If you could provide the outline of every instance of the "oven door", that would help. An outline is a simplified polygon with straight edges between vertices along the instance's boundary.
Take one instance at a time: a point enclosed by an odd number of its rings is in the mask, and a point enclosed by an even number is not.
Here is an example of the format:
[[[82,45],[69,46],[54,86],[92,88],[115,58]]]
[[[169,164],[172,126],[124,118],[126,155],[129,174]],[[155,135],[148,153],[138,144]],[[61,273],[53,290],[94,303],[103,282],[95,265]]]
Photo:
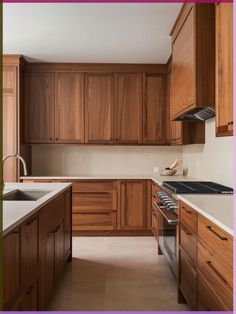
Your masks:
[[[155,205],[158,211],[158,240],[159,246],[162,252],[166,257],[175,275],[177,275],[177,233],[178,217],[175,213],[171,212],[164,207],[156,204]]]

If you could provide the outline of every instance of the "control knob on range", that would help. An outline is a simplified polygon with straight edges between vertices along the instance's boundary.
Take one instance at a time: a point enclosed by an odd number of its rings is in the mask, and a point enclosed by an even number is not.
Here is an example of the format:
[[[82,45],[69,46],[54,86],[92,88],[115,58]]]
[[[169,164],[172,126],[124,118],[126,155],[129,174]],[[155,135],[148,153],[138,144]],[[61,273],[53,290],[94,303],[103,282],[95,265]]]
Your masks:
[[[166,206],[168,210],[173,211],[178,208],[174,202],[171,203]]]

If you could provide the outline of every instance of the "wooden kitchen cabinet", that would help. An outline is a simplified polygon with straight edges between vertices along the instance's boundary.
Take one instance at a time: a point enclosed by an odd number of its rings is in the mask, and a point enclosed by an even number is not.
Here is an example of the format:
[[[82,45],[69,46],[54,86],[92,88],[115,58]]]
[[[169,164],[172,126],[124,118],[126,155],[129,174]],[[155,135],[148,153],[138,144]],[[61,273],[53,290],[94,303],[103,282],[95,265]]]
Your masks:
[[[114,125],[114,133],[115,143],[124,144],[142,144],[143,112],[143,75],[138,73],[122,73],[120,74],[115,74],[115,103],[114,118],[115,116]]]
[[[171,32],[172,40],[172,73],[170,99],[170,116],[171,120],[178,117],[182,114],[197,107],[214,107],[215,103],[215,88],[214,84],[215,70],[215,11],[214,4],[206,4],[194,3],[196,4],[185,3]]]
[[[20,284],[20,229],[16,229],[9,233],[3,240],[3,267],[4,271],[3,286],[3,292],[4,290],[3,299],[3,304],[5,309],[10,309],[14,302],[19,296]]]
[[[179,255],[179,269],[180,267],[179,274],[179,287],[183,294],[188,304],[192,310],[196,309],[196,303],[197,283],[197,273],[194,267],[193,266],[191,261],[189,257],[184,251],[184,250],[180,248]]]
[[[72,206],[72,196],[71,191],[69,191],[65,193],[65,216],[64,220],[65,226],[64,225],[65,237],[65,256],[66,260],[71,260],[72,256],[72,214],[71,210]]]
[[[16,153],[22,156],[26,160],[28,171],[30,174],[31,162],[30,158],[31,156],[31,148],[23,144],[23,136],[22,131],[24,122],[22,118],[23,110],[23,101],[22,97],[24,60],[21,56],[17,55],[3,55],[2,81],[3,85],[2,96],[2,151],[3,157],[7,155]],[[3,175],[4,182],[15,182],[19,181],[19,178],[22,173],[20,163],[14,158],[9,158],[4,162]]]
[[[233,136],[233,65],[233,3],[217,3],[216,6],[216,136]]]
[[[39,293],[39,309],[41,310],[45,309],[50,299],[54,286],[55,274],[54,275],[55,263],[55,236],[53,232],[51,232],[43,239],[40,245],[40,270]]]
[[[55,112],[54,108],[55,104],[55,80],[54,73],[43,72],[35,73],[30,73],[26,72],[25,75],[24,89],[25,117],[25,121],[24,125],[25,129],[25,139],[26,143],[54,143],[55,139],[55,132],[54,128],[55,118]]]
[[[147,214],[146,181],[144,180],[128,180],[126,181],[120,181],[120,205],[119,230],[147,230]]]
[[[79,73],[59,73],[61,72],[55,74],[55,141],[57,143],[84,143],[84,75]]]
[[[38,280],[34,280],[30,285],[24,292],[21,298],[20,302],[19,311],[29,311],[38,310]]]
[[[34,279],[32,278],[38,277],[38,266],[39,262],[38,257],[38,217],[34,217],[30,219],[22,226],[21,231],[21,287],[26,288],[24,287],[28,287],[29,283]]]
[[[105,144],[114,142],[113,129],[113,119],[115,118],[113,115],[114,86],[114,74],[108,74],[90,73],[85,75],[85,143],[103,143]]]
[[[143,117],[143,144],[167,144],[167,124],[166,117],[167,113],[166,106],[166,75],[149,74],[144,75],[145,83],[144,94]]]
[[[64,220],[62,220],[58,226],[55,231],[55,281],[58,281],[63,270],[65,263],[65,237],[64,224]]]

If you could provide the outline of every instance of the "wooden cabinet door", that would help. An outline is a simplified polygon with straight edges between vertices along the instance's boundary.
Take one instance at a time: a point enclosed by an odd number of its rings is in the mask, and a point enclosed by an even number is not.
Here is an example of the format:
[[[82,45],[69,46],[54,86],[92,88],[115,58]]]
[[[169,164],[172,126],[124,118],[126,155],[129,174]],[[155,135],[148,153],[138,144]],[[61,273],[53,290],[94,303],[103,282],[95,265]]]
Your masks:
[[[116,143],[133,144],[142,144],[143,106],[143,78],[142,74],[115,74],[115,106],[114,123],[115,141]]]
[[[67,259],[69,254],[71,254],[72,242],[71,235],[72,237],[72,225],[71,227],[72,221],[72,212],[71,195],[71,191],[67,191],[65,195],[65,221],[64,219],[65,225],[65,258]]]
[[[34,217],[29,220],[22,226],[21,231],[21,286],[23,287],[27,286],[32,279],[33,277],[37,276],[38,270],[38,222],[37,217]]]
[[[39,293],[39,302],[40,310],[45,310],[48,303],[50,299],[50,297],[54,287],[55,275],[54,271],[55,265],[55,238],[54,240],[55,234],[53,233],[49,233],[40,244],[40,270]]]
[[[172,66],[171,83],[170,106],[170,117],[172,118],[183,111],[187,108],[195,103],[195,55],[194,48],[195,50],[194,39],[194,13],[192,8],[187,17],[173,44],[172,49]]]
[[[143,118],[144,116],[143,123],[143,144],[166,144],[166,80],[165,76],[161,75],[151,74],[146,74],[145,79],[145,97],[143,109],[144,109]]]
[[[25,141],[28,143],[54,143],[54,96],[55,92],[54,83],[54,73],[25,73],[25,91],[24,95],[25,107]]]
[[[196,280],[197,276],[196,271],[192,265],[190,259],[183,249],[181,248],[179,252],[179,269],[180,267],[179,274],[179,286],[187,302],[191,309],[195,309],[196,307],[196,285],[197,281]]]
[[[228,136],[233,135],[233,3],[218,3],[216,6],[216,136]]]
[[[38,283],[37,279],[34,283],[33,281],[30,286],[24,291],[20,304],[20,311],[37,311],[38,309]]]
[[[215,293],[205,278],[200,274],[202,273],[198,273],[197,288],[197,310],[200,311],[227,311],[229,310],[226,306]]]
[[[16,229],[6,236],[3,241],[3,262],[4,276],[3,281],[4,301],[5,306],[8,303],[13,301],[18,295],[20,287],[20,230]]]
[[[182,142],[183,135],[183,131],[182,122],[176,121],[170,121],[170,143],[174,145],[181,145],[183,141]]]
[[[85,77],[85,143],[113,143],[113,99],[114,97],[113,92],[113,88],[114,82],[113,74],[86,74]]]
[[[142,180],[136,181],[131,180],[127,181],[121,181],[120,194],[120,230],[147,230],[147,212],[146,189],[146,182]]]
[[[56,85],[56,89],[55,122],[55,143],[84,143],[84,75],[79,73],[57,73],[55,79]]]
[[[10,154],[17,153],[18,149],[17,134],[18,134],[17,125],[17,109],[17,67],[3,66],[3,105],[2,110],[3,120],[3,156]],[[14,182],[18,181],[17,162],[15,158],[9,158],[4,164],[4,169],[3,174],[4,182]]]
[[[64,220],[62,220],[60,224],[58,226],[55,232],[55,279],[56,281],[59,279],[62,272],[63,268],[65,264],[65,247],[64,224]]]

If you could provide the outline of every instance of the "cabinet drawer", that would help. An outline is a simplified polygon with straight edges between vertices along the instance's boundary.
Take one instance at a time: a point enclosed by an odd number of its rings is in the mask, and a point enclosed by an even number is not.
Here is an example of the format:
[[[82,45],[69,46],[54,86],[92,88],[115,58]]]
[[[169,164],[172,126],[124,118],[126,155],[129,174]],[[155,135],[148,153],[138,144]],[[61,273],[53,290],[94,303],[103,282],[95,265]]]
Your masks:
[[[152,185],[152,195],[156,197],[157,192],[161,191],[159,190],[161,189],[157,186],[159,185],[153,184]]]
[[[225,232],[220,228],[201,215],[199,215],[198,228],[198,234],[201,239],[214,251],[215,251],[218,256],[219,254],[219,258],[222,259],[228,264],[232,267],[233,267],[233,241],[232,236],[231,236]]]
[[[74,193],[72,198],[73,208],[73,212],[90,211],[95,211],[112,210],[116,210],[116,191],[110,191],[112,192],[94,193]]]
[[[223,302],[227,307],[228,309],[232,309],[233,305],[233,272],[227,264],[228,268],[224,267],[227,265],[223,261],[218,259],[213,252],[211,254],[202,243],[198,243],[198,269],[203,275],[206,279],[209,284]]]
[[[95,231],[104,230],[114,230],[116,226],[116,213],[110,212],[106,213],[83,213],[73,214],[73,218],[72,216],[73,222],[73,231],[91,230]]]
[[[64,194],[63,194],[61,195],[60,195],[55,199],[43,207],[43,208],[40,213],[39,218],[39,229],[40,239],[41,239],[55,227],[64,216]]]
[[[179,286],[188,304],[191,308],[191,309],[195,309],[196,305],[196,279],[197,275],[196,271],[192,266],[191,261],[185,252],[180,248],[179,254],[180,273],[179,282]]]
[[[200,311],[227,311],[227,307],[224,304],[218,297],[212,289],[208,283],[200,273],[198,273],[197,288],[197,310]]]
[[[180,244],[191,259],[194,264],[196,264],[197,254],[197,237],[195,233],[185,226],[181,224],[180,225]]]
[[[88,192],[86,193],[93,192],[99,192],[110,191],[114,189],[112,180],[108,180],[104,181],[77,181],[73,182],[73,186],[72,187],[73,193],[77,192],[81,192],[83,193]]]
[[[180,217],[181,223],[189,227],[192,231],[197,232],[197,212],[191,208],[191,207],[186,204],[182,202],[180,202]]]

